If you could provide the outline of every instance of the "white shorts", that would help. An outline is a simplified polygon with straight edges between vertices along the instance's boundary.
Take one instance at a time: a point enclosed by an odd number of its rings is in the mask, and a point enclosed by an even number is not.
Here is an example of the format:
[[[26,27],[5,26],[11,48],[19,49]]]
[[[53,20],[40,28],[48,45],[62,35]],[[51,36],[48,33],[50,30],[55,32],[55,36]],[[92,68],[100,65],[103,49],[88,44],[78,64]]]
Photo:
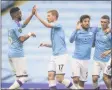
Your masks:
[[[104,70],[104,74],[111,76],[112,76],[112,72],[111,63],[111,58],[107,63],[105,69]]]
[[[68,54],[62,54],[64,55],[55,56],[51,56],[51,59],[48,66],[48,72],[53,71],[57,73],[55,74],[65,74],[65,65],[68,60]]]
[[[97,61],[94,60],[93,70],[92,75],[96,75],[100,76],[101,70],[103,73],[107,62]]]
[[[17,58],[9,58],[9,61],[12,67],[13,71],[15,71],[16,76],[19,77],[24,76],[28,76],[26,68],[26,58],[24,57],[19,57]]]
[[[72,58],[72,62],[71,60],[72,64],[71,62],[72,68],[72,77],[74,77],[78,76],[79,77],[81,81],[87,81],[88,73],[88,64],[89,60],[80,60]]]

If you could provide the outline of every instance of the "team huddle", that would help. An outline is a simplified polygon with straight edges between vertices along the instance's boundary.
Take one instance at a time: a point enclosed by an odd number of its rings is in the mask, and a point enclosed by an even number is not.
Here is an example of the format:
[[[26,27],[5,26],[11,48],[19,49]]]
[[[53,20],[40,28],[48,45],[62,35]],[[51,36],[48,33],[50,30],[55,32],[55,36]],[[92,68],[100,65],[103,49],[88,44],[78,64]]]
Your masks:
[[[9,46],[9,50],[8,55],[10,63],[12,67],[15,72],[16,77],[15,82],[8,88],[11,89],[17,89],[23,85],[28,80],[28,76],[26,68],[26,60],[24,55],[23,44],[28,38],[33,37],[31,36],[36,37],[36,33],[32,32],[27,33],[29,34],[23,35],[22,29],[25,28],[30,21],[34,15],[45,27],[50,28],[51,28],[50,34],[51,44],[47,43],[40,43],[40,47],[47,47],[52,48],[52,54],[48,67],[48,79],[49,89],[52,90],[57,90],[56,85],[57,82],[63,84],[68,89],[84,89],[84,84],[87,80],[88,75],[88,71],[89,61],[91,57],[91,50],[93,46],[95,49],[93,58],[94,62],[92,69],[93,73],[92,72],[93,89],[99,89],[98,81],[100,74],[101,70],[103,73],[103,79],[108,89],[112,89],[111,82],[111,77],[112,75],[111,70],[112,66],[111,53],[111,48],[112,50],[111,43],[111,29],[109,28],[110,20],[109,16],[104,14],[101,18],[101,28],[99,27],[91,27],[90,25],[90,21],[91,17],[88,15],[82,15],[77,23],[76,27],[74,31],[69,39],[70,43],[71,43],[75,42],[74,46],[74,50],[71,61],[72,73],[72,81],[69,80],[64,77],[65,73],[65,67],[67,63],[68,59],[69,61],[67,50],[64,31],[62,26],[58,21],[58,19],[59,15],[57,10],[51,10],[47,12],[47,22],[40,17],[38,13],[38,11],[36,5],[32,8],[32,11],[29,17],[22,24],[20,23],[21,19],[22,16],[21,11],[18,7],[14,7],[10,10],[10,14],[12,18],[12,25],[9,30],[8,32]]]

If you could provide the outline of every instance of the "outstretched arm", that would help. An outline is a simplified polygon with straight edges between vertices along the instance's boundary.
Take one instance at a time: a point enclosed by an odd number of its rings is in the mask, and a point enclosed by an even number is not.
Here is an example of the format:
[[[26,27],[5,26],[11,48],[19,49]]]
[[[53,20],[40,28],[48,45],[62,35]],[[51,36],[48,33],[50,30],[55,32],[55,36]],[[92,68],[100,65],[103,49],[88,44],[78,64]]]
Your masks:
[[[35,10],[33,6],[32,11],[32,12],[24,22],[23,24],[23,28],[29,23],[35,13]]]
[[[53,24],[49,23],[44,20],[39,16],[37,11],[35,11],[35,15],[40,22],[45,26],[49,28],[52,28],[53,26]],[[35,10],[37,9],[36,5],[34,6]]]

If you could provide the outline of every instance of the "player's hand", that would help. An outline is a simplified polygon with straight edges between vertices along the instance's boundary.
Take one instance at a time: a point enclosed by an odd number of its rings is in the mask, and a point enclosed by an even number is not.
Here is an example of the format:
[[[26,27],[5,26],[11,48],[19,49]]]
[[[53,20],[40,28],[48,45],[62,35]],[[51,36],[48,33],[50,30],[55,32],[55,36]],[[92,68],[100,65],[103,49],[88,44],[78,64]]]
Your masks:
[[[106,33],[108,33],[112,30],[109,28],[108,28],[106,29]]]
[[[37,13],[37,5],[34,5],[33,9],[35,10],[35,13],[33,14]]]
[[[108,51],[106,51],[102,53],[101,56],[103,58],[107,56],[110,52]]]
[[[33,8],[32,11],[32,15],[34,15],[36,10]]]
[[[37,9],[37,5],[33,5],[35,6],[32,8],[36,10]]]
[[[43,47],[48,45],[45,43],[40,43],[40,47]]]
[[[32,32],[31,31],[31,36],[36,37],[36,34]]]
[[[81,29],[81,25],[80,21],[78,21],[76,26],[76,30],[80,30]]]
[[[35,4],[32,9],[32,14],[34,15],[36,11],[37,7]]]

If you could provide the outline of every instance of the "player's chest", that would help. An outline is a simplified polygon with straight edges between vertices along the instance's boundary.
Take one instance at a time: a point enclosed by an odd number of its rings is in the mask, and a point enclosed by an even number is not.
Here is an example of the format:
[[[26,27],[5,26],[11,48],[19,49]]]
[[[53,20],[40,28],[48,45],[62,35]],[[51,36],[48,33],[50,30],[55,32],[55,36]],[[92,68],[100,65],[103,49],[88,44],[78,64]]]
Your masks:
[[[77,40],[83,42],[89,42],[87,43],[91,42],[92,42],[92,41],[94,37],[94,36],[93,32],[79,32],[77,36]]]
[[[103,32],[98,32],[96,35],[96,39],[99,43],[100,42],[104,43],[109,41],[109,39],[108,34],[102,33]]]

